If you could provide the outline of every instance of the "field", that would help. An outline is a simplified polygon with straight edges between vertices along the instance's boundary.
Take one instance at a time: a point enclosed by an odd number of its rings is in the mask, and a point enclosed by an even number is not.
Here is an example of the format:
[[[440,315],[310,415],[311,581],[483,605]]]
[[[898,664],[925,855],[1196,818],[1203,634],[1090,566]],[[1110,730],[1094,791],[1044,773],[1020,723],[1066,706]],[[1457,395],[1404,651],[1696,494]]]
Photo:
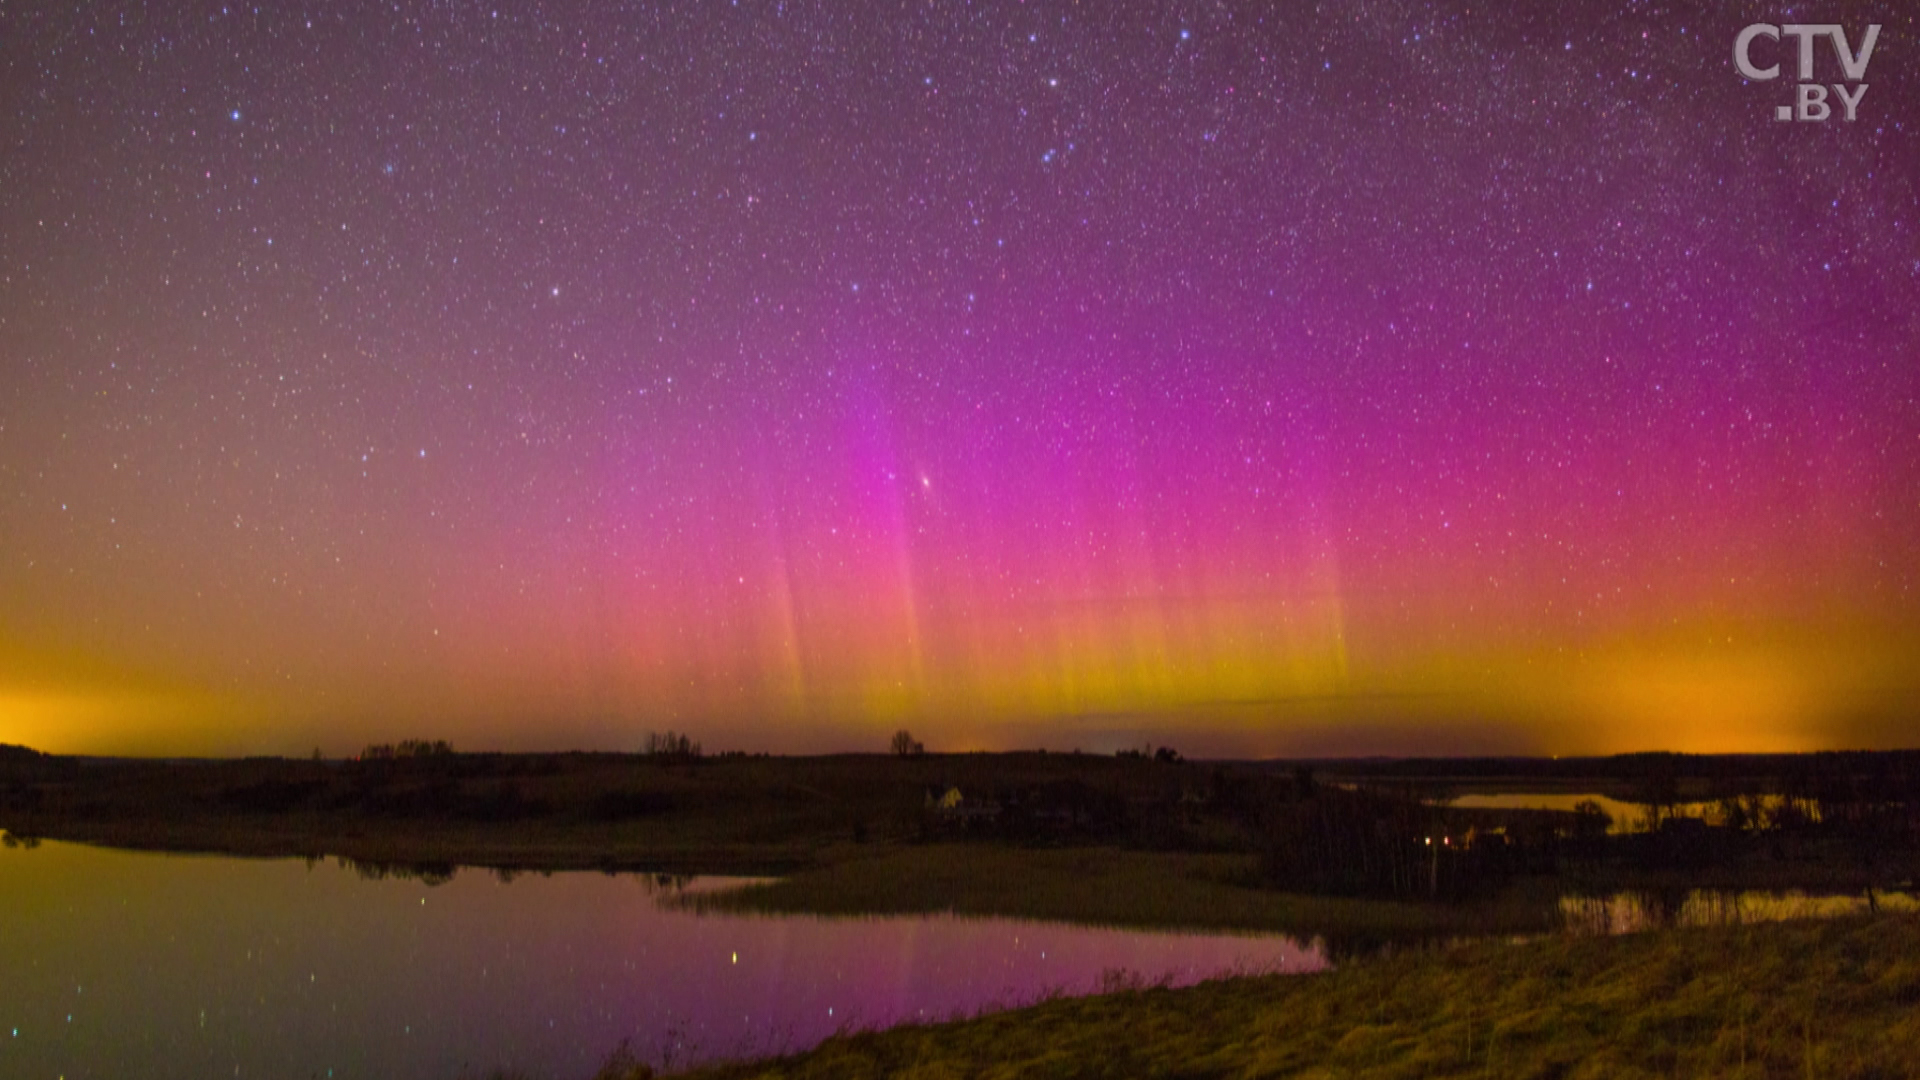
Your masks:
[[[987,844],[912,845],[799,873],[768,884],[687,898],[689,905],[701,909],[847,915],[950,912],[1139,927],[1268,932],[1323,938],[1337,956],[1382,943],[1486,934],[1537,933],[1559,926],[1554,892],[1535,881],[1476,903],[1436,904],[1284,893],[1251,885],[1252,861],[1246,856],[1132,851],[1113,848],[1013,849]]]
[[[1909,916],[1654,933],[1606,940],[1557,936],[1523,944],[1484,943],[1452,950],[1407,953],[1348,964],[1327,974],[1236,978],[1178,990],[1145,988],[1044,1004],[955,1022],[841,1036],[797,1057],[714,1068],[690,1074],[708,1080],[845,1078],[1082,1077],[1552,1077],[1630,1080],[1643,1077],[1818,1078],[1860,1080],[1920,1076],[1920,922]]]

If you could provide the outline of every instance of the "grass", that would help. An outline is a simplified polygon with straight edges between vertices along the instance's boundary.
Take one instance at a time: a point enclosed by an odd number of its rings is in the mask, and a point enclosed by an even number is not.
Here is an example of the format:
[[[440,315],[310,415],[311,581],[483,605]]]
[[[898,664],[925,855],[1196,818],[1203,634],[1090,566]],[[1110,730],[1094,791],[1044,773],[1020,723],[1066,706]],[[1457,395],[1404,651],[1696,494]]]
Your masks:
[[[1885,915],[1877,919],[1816,921],[1592,939],[1557,936],[1521,945],[1490,943],[1365,960],[1322,975],[1238,978],[1178,990],[1151,989],[1051,1002],[967,1020],[837,1037],[799,1056],[707,1068],[687,1075],[709,1080],[810,1080],[816,1078],[1182,1077],[1577,1078],[1710,1077],[1872,1080],[1920,1075],[1920,919]]]
[[[1286,894],[1236,883],[1252,870],[1252,856],[1144,852],[1105,848],[1034,849],[982,844],[950,843],[887,848],[870,856],[809,869],[775,882],[686,898],[685,903],[698,910],[844,915],[948,912],[1138,927],[1258,931],[1327,938],[1339,952],[1341,942],[1361,943],[1493,933],[1540,932],[1558,925],[1556,894],[1516,889],[1498,900],[1474,905],[1421,904]]]

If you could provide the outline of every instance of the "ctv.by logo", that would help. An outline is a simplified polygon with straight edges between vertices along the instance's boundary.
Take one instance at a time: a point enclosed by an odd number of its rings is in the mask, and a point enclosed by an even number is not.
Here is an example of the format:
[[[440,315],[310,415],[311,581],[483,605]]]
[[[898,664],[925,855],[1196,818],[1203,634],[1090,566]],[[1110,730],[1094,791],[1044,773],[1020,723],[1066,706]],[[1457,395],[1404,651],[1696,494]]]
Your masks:
[[[1857,53],[1850,48],[1844,29],[1838,24],[1753,24],[1743,28],[1734,41],[1733,60],[1742,77],[1758,82],[1772,81],[1781,74],[1778,61],[1765,68],[1755,67],[1751,54],[1755,38],[1764,37],[1777,41],[1783,36],[1798,38],[1798,81],[1795,104],[1777,106],[1774,117],[1780,121],[1826,121],[1832,113],[1827,86],[1813,81],[1815,66],[1815,38],[1828,37],[1847,82],[1831,84],[1844,109],[1844,120],[1851,122],[1868,87],[1863,81],[1882,26],[1870,23]],[[1850,95],[1848,83],[1855,84]]]

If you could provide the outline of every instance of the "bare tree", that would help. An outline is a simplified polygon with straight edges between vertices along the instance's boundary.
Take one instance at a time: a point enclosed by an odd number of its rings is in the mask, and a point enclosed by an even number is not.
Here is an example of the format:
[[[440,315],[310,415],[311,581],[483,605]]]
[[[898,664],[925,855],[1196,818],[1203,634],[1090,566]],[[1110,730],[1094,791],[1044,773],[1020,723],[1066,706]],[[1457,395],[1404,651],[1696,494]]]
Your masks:
[[[901,729],[894,734],[890,742],[890,749],[895,755],[903,757],[920,755],[925,752],[924,744],[914,739],[907,729]]]
[[[649,732],[645,740],[643,752],[648,757],[688,760],[698,759],[703,756],[702,745],[685,734],[677,734],[669,729],[665,734]]]

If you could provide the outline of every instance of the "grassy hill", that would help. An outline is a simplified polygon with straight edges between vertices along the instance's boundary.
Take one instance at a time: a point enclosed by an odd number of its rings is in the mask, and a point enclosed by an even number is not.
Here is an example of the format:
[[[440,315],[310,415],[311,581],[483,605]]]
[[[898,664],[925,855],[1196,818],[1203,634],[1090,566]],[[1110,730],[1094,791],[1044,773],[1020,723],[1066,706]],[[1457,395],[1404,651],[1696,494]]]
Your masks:
[[[1352,964],[1322,975],[1237,978],[1177,990],[1148,988],[1053,1002],[966,1020],[837,1037],[804,1055],[697,1070],[702,1080],[1023,1077],[1281,1077],[1476,1078],[1809,1077],[1862,1079],[1920,1077],[1920,919],[1884,915],[1877,919],[1791,923],[1593,939],[1558,936],[1518,945],[1490,942],[1447,951],[1410,953]]]

